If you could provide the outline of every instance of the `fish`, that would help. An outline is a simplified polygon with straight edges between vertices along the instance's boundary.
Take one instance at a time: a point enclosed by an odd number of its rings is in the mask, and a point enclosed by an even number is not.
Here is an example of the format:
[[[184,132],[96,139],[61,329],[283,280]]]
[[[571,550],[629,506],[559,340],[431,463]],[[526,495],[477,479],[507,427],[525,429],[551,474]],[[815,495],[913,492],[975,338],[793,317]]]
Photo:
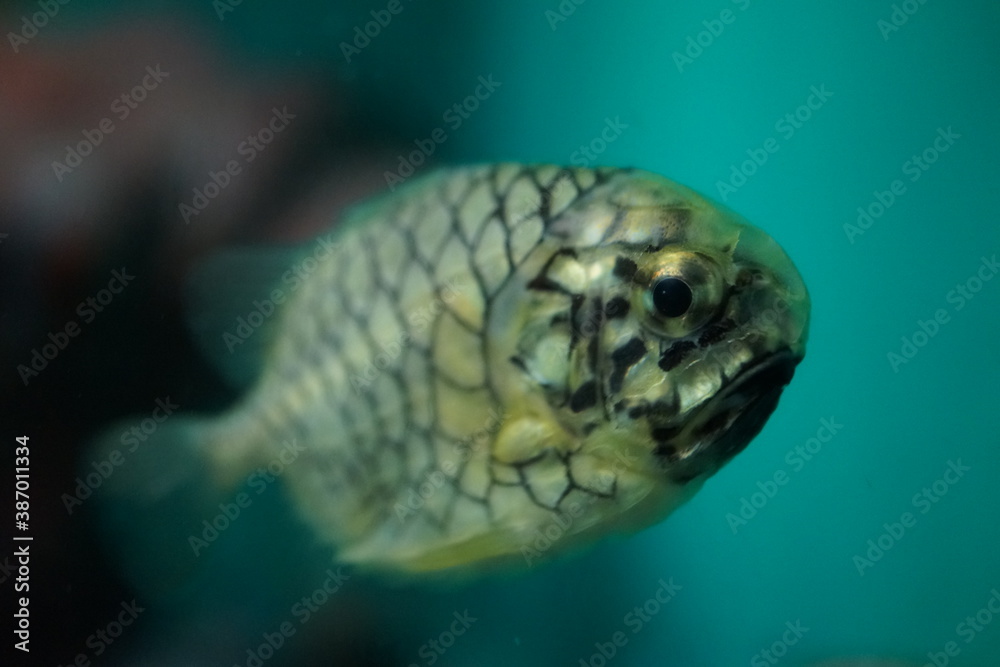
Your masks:
[[[501,163],[437,169],[357,206],[326,235],[281,254],[269,283],[258,285],[252,266],[231,262],[194,280],[213,304],[242,288],[236,311],[209,306],[209,345],[224,364],[240,358],[245,393],[220,415],[172,416],[148,442],[147,482],[131,480],[114,491],[141,507],[206,486],[231,494],[263,469],[278,477],[297,514],[321,542],[331,545],[338,561],[375,570],[415,574],[531,564],[610,534],[633,532],[657,523],[686,501],[761,431],[806,352],[810,303],[804,281],[788,256],[768,234],[727,209],[660,175],[633,168],[587,168]],[[274,253],[265,249],[252,254],[261,265]]]

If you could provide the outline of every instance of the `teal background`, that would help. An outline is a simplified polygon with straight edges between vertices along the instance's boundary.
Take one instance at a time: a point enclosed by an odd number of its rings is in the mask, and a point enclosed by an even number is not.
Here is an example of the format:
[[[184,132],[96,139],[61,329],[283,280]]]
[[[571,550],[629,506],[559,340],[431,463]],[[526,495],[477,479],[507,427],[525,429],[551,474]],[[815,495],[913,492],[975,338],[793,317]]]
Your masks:
[[[361,581],[349,601],[395,646],[403,664],[426,664],[419,647],[448,627],[453,612],[467,609],[479,620],[436,665],[601,665],[594,648],[622,629],[628,638],[609,665],[755,665],[754,656],[780,639],[787,621],[809,628],[779,664],[799,665],[839,656],[880,655],[922,663],[952,640],[961,650],[953,665],[993,666],[1000,655],[1000,616],[967,642],[956,626],[985,606],[994,588],[1000,589],[998,454],[1000,279],[991,280],[958,312],[946,296],[1000,250],[997,210],[1000,7],[988,2],[927,2],[886,39],[877,25],[893,13],[893,3],[637,2],[561,2],[574,11],[553,27],[545,12],[559,12],[560,2],[467,3],[403,0],[404,10],[348,65],[339,47],[381,2],[241,4],[219,21],[210,1],[110,4],[106,10],[71,2],[49,34],[170,7],[230,47],[249,69],[260,60],[322,70],[348,89],[378,140],[399,148],[430,135],[447,109],[473,91],[478,77],[492,74],[502,85],[434,154],[437,162],[516,160],[569,163],[581,146],[599,137],[608,117],[628,126],[599,156],[598,164],[649,168],[719,199],[718,183],[772,136],[779,147],[725,203],[775,236],[800,268],[814,300],[809,354],[762,435],[671,519],[628,539],[611,539],[585,553],[527,573],[453,586]],[[232,580],[201,579],[203,599],[243,595],[283,617],[288,604],[322,580],[325,554],[268,556],[295,542],[276,542],[249,565],[233,568],[245,549],[222,545],[212,553],[212,566]],[[844,228],[897,178],[907,189],[867,231],[850,241]],[[939,308],[951,318],[910,361],[893,370],[888,359]],[[661,578],[682,586],[676,597],[634,635],[624,616],[655,594]],[[906,511],[916,523],[862,575],[854,560]],[[915,183],[902,171],[905,162],[932,145],[939,127],[961,136]],[[833,94],[789,139],[776,130],[775,122],[805,103],[813,85]],[[732,529],[729,516],[780,470],[789,478],[746,524]],[[735,19],[680,72],[673,58],[727,8]],[[951,460],[970,470],[924,515],[912,499],[941,477]],[[800,471],[786,461],[786,453],[816,436],[824,418],[844,425]],[[252,637],[274,625],[261,620]],[[281,567],[302,569],[282,578]]]
[[[580,146],[598,137],[608,116],[630,126],[599,156],[599,163],[650,168],[720,199],[717,183],[772,136],[780,148],[725,202],[778,238],[802,272],[814,301],[810,353],[762,436],[671,519],[633,538],[604,544],[581,558],[528,577],[428,602],[430,625],[456,607],[481,609],[483,623],[444,660],[447,664],[579,664],[620,629],[630,638],[615,658],[618,664],[742,665],[781,637],[787,620],[810,628],[781,662],[794,665],[837,656],[874,654],[921,662],[953,640],[961,650],[953,664],[990,666],[1000,659],[1000,617],[967,643],[955,626],[984,607],[1000,580],[997,474],[1000,463],[997,430],[1000,280],[992,280],[959,312],[945,297],[1000,249],[996,196],[999,9],[988,3],[927,3],[885,39],[877,22],[891,17],[892,3],[589,2],[552,28],[543,12],[559,8],[556,2],[491,4],[478,15],[478,27],[447,49],[419,47],[422,25],[400,16],[398,35],[386,36],[359,57],[361,72],[379,73],[368,94],[386,102],[402,91],[409,114],[397,121],[414,138],[425,136],[440,111],[468,92],[478,74],[491,73],[504,84],[442,148],[447,160],[519,160],[567,163]],[[684,589],[636,635],[623,625],[624,615],[656,593],[658,579],[671,577]],[[941,307],[951,318],[913,359],[893,370],[887,356]],[[853,559],[908,510],[916,522],[862,577]],[[734,534],[726,518],[780,469],[788,472],[789,482]],[[897,178],[907,189],[866,232],[850,241],[844,228]],[[671,57],[727,8],[735,19],[681,73]],[[901,171],[905,162],[931,146],[940,127],[962,135],[915,183]],[[844,427],[798,472],[785,461],[786,452],[815,436],[825,417]],[[971,469],[924,515],[911,501],[957,460]],[[788,139],[774,123],[806,102],[811,86],[825,86],[833,95]],[[405,12],[431,12],[416,3]]]

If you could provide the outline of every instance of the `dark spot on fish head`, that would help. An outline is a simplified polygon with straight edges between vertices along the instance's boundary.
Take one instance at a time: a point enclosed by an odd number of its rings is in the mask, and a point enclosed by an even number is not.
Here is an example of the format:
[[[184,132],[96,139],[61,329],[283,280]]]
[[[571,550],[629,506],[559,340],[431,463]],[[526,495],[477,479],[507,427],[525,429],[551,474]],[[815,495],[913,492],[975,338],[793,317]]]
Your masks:
[[[621,391],[624,378],[629,369],[643,358],[647,352],[646,343],[640,338],[634,337],[618,348],[611,355],[612,370],[609,376],[609,389],[613,394]]]
[[[732,319],[726,318],[716,323],[709,325],[698,338],[698,346],[704,348],[723,339],[727,333],[736,328],[736,324]]]
[[[653,427],[651,430],[651,436],[653,440],[659,443],[666,443],[675,438],[681,430],[677,427],[664,427]]]
[[[629,409],[628,415],[631,419],[636,420],[641,418],[647,414],[648,409],[648,405],[641,404],[633,407]]]
[[[696,349],[697,345],[691,341],[686,340],[676,342],[669,347],[662,355],[658,363],[659,367],[665,372],[669,372],[681,363],[690,351]]]
[[[678,456],[676,447],[668,442],[658,443],[654,451],[655,455],[668,461],[669,463],[677,460]]]
[[[637,264],[633,260],[619,255],[616,259],[613,274],[626,283],[630,283],[638,270]]]
[[[611,299],[605,304],[604,311],[606,319],[623,319],[628,315],[630,308],[630,303],[625,297],[617,296]]]
[[[597,401],[597,389],[596,384],[592,379],[581,385],[573,394],[570,400],[570,409],[574,412],[581,412],[596,405]]]
[[[676,416],[677,406],[675,399],[660,399],[655,401],[647,406],[647,413],[654,423],[661,423],[669,421]]]

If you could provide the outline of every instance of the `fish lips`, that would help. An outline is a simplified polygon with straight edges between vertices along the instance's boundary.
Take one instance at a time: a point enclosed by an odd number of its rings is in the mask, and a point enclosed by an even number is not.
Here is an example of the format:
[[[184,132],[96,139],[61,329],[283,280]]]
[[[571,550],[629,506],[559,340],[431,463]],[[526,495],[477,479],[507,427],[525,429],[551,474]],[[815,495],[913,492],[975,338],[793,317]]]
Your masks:
[[[685,483],[706,473],[711,475],[745,448],[762,430],[767,420],[776,408],[783,389],[791,380],[802,357],[786,348],[778,351],[745,368],[716,396],[699,410],[688,428],[683,429],[672,442],[659,443],[657,453],[663,456],[671,478],[678,483]]]

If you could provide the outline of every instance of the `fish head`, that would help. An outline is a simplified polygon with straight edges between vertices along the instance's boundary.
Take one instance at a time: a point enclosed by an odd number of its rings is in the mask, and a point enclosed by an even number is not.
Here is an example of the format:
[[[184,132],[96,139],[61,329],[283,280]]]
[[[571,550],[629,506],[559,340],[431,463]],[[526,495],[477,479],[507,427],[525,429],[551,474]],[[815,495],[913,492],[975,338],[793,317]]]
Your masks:
[[[810,301],[803,280],[787,255],[772,238],[731,211],[670,180],[644,172],[617,172],[606,183],[565,210],[549,227],[559,247],[534,282],[570,299],[560,331],[549,318],[549,331],[565,343],[549,347],[566,351],[565,364],[551,364],[548,398],[564,428],[572,432],[582,453],[625,462],[632,473],[672,486],[695,489],[744,448],[760,432],[806,351]]]

